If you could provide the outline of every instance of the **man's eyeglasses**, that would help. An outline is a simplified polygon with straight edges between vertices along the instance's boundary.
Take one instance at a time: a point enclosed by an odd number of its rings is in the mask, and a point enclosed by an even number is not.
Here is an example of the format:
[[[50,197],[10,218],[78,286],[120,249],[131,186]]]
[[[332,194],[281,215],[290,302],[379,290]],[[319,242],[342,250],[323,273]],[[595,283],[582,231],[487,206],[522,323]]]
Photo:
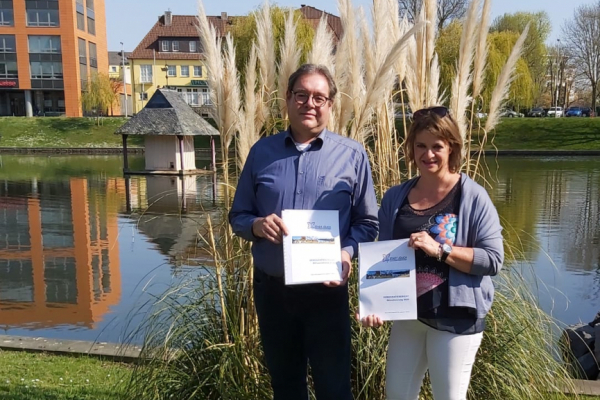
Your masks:
[[[437,106],[435,107],[427,108],[416,111],[413,114],[413,120],[417,120],[426,116],[432,113],[436,114],[438,117],[442,118],[449,114],[449,111],[447,107],[441,106]]]
[[[314,107],[319,108],[325,105],[327,101],[331,100],[331,99],[322,95],[310,95],[305,92],[301,92],[291,91],[295,102],[300,105],[305,105],[311,96]]]

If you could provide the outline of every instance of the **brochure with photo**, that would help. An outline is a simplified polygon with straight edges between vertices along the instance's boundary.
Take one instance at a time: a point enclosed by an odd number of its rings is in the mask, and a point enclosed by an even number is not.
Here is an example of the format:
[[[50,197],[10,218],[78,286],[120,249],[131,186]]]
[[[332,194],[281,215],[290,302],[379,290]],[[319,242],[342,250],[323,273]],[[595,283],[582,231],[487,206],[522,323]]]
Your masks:
[[[361,319],[369,315],[376,315],[383,320],[396,320],[417,319],[416,271],[414,249],[408,247],[408,239],[401,239],[359,244],[359,315]]]
[[[339,233],[339,216],[337,210],[283,210],[282,218],[288,229],[289,234],[283,238],[284,266],[286,285],[314,283],[320,283],[330,281],[340,281],[342,269],[341,262],[341,249]]]

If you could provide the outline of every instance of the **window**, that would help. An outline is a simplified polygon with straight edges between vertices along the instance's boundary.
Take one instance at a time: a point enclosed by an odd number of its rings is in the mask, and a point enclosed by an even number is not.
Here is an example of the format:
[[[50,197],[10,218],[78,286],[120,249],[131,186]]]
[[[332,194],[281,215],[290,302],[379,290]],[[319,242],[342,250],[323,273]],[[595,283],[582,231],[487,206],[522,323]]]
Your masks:
[[[96,44],[91,42],[89,42],[89,54],[90,66],[93,68],[97,68],[97,55]]]
[[[84,39],[78,38],[79,61],[80,64],[86,65],[87,63],[87,59],[86,42]]]
[[[190,52],[197,52],[197,46],[195,41],[190,41],[189,44],[189,48]]]
[[[10,26],[14,25],[14,14],[12,9],[6,9],[0,8],[0,26]]]
[[[175,51],[179,51],[179,41],[172,41],[172,51],[177,52]]]
[[[60,36],[28,36],[29,44],[29,53],[48,53],[61,54],[61,45]]]
[[[62,62],[31,62],[31,79],[62,79],[63,77]]]
[[[0,61],[0,78],[5,79],[13,79],[18,78],[18,72],[17,65],[16,61]]]
[[[143,83],[152,83],[153,79],[152,69],[152,65],[140,65],[141,74],[140,75],[140,82]]]
[[[169,50],[169,42],[164,40],[160,43],[162,43],[162,46],[161,51],[164,52],[168,52]]]
[[[202,91],[202,105],[212,105],[210,100],[210,96],[209,92],[207,88],[204,88],[200,91]]]
[[[94,0],[86,0],[86,8],[91,9],[89,10],[94,10]]]
[[[59,14],[58,10],[54,9],[28,9],[27,12],[27,26],[48,27],[55,27],[59,26]]]
[[[87,66],[82,64],[80,64],[80,74],[81,86],[81,90],[87,90],[88,82],[88,75]]]
[[[192,106],[199,106],[198,89],[188,88],[186,88],[184,93],[183,90],[181,95],[186,103]]]
[[[117,66],[111,66],[110,69],[111,67],[111,72],[117,72]]]
[[[15,39],[14,35],[0,35],[0,53],[15,53],[16,51]]]
[[[87,18],[88,32],[89,33],[94,35],[96,34],[95,25],[95,20],[89,17]]]
[[[202,67],[200,66],[194,66],[194,70],[193,75],[195,77],[201,77],[202,75]]]
[[[144,92],[140,92],[142,93],[139,93],[139,100],[148,100],[148,93]]]
[[[174,65],[168,65],[167,68],[167,76],[172,77],[176,77],[177,75],[176,70],[176,66]]]
[[[77,29],[78,29],[85,32],[85,17],[83,13],[78,12],[76,13],[77,25]]]
[[[181,68],[181,76],[184,77],[189,77],[189,66],[186,66],[182,65]]]

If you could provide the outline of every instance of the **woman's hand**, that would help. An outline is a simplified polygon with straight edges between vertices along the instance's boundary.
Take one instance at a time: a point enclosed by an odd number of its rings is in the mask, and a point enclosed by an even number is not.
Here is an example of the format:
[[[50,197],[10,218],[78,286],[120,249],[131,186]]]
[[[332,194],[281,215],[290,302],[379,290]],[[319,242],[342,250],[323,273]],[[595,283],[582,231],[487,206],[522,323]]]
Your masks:
[[[440,249],[440,244],[433,239],[427,232],[422,231],[411,234],[409,238],[408,246],[414,248],[415,250],[420,249],[424,251],[428,255],[437,259],[439,257]]]
[[[375,315],[370,315],[362,319],[360,319],[358,312],[356,315],[357,322],[358,321],[361,323],[363,327],[370,327],[377,328],[383,325],[384,321],[379,317]]]

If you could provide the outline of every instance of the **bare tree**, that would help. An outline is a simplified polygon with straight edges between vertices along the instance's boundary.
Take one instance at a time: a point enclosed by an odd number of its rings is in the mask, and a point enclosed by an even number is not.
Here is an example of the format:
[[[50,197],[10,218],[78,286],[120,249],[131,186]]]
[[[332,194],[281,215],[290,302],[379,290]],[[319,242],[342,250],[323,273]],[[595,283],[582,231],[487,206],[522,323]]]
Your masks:
[[[466,0],[438,0],[437,19],[438,29],[441,29],[447,25],[451,20],[462,18],[466,12],[468,1]],[[423,4],[423,0],[398,0],[400,15],[407,15],[408,19],[413,22],[418,16]]]
[[[564,42],[570,50],[574,63],[580,71],[587,79],[591,88],[592,94],[592,109],[596,110],[596,102],[599,78],[600,78],[600,0],[593,4],[583,5],[579,7],[575,10],[573,19],[569,21],[564,25],[563,30]]]

